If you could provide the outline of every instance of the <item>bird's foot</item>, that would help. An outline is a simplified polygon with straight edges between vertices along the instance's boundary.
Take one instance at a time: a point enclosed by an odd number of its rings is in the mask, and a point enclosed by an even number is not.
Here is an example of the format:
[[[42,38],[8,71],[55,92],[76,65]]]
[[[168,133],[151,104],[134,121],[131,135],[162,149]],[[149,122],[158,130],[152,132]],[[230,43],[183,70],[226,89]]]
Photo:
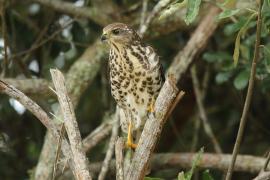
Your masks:
[[[151,113],[154,113],[155,111],[155,110],[154,106],[155,102],[153,102],[147,107],[147,111]]]
[[[134,144],[132,138],[132,124],[130,121],[128,129],[128,134],[127,138],[126,147],[134,149],[137,147],[137,144]]]

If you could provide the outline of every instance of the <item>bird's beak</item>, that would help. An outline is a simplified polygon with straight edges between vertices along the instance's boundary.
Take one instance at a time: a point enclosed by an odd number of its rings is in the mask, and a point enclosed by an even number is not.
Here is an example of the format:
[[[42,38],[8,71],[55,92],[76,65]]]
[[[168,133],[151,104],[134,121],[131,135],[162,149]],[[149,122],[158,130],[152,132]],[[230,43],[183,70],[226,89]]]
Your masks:
[[[102,34],[101,39],[102,43],[103,42],[107,40],[107,34]]]

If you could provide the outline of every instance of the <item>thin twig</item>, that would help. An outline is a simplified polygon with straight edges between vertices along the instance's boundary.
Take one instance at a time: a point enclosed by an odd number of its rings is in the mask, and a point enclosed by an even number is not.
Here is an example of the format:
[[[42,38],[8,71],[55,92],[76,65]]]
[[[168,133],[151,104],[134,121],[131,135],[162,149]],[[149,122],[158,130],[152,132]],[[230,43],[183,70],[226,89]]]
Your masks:
[[[74,164],[75,170],[75,178],[79,180],[90,180],[92,179],[90,175],[90,173],[87,167],[88,167],[88,160],[83,149],[81,136],[79,130],[74,111],[73,106],[70,99],[68,95],[64,77],[60,71],[56,69],[52,69],[50,70],[52,77],[52,78],[57,94],[60,105],[62,111],[64,122],[65,127],[69,140],[73,157]]]
[[[142,5],[142,10],[140,20],[140,30],[142,28],[143,24],[144,23],[146,19],[146,14],[148,5],[148,1],[150,0],[143,0]]]
[[[65,123],[62,123],[60,133],[60,135],[58,139],[57,148],[56,156],[55,158],[53,171],[52,176],[52,180],[54,180],[56,175],[57,168],[58,162],[59,156],[60,158],[61,147],[63,136],[65,131],[64,124]]]
[[[230,180],[231,179],[237,155],[238,154],[243,135],[246,123],[248,113],[251,102],[253,91],[255,78],[256,72],[256,67],[259,57],[260,46],[261,30],[262,19],[261,18],[261,10],[262,4],[261,0],[256,1],[259,3],[258,12],[257,22],[256,39],[255,46],[254,55],[252,63],[250,75],[248,88],[244,106],[241,118],[236,140],[235,143],[232,156],[231,163],[228,169],[226,177],[226,180]]]
[[[266,161],[265,162],[264,166],[262,170],[265,171],[266,171],[267,168],[270,161],[270,152],[269,150]]]
[[[114,150],[114,146],[118,135],[119,129],[119,116],[117,112],[115,114],[114,123],[112,131],[112,133],[108,147],[106,155],[104,160],[103,163],[100,173],[98,177],[98,180],[104,180],[106,176],[109,166],[110,161],[111,161]]]
[[[160,0],[153,9],[144,22],[140,27],[139,31],[139,35],[140,33],[141,37],[143,37],[149,26],[158,13],[166,7],[172,0]]]
[[[57,125],[55,123],[42,108],[28,97],[20,91],[14,87],[0,80],[0,91],[6,94],[20,102],[27,109],[35,116],[36,116],[39,121],[52,133],[54,137],[58,137],[61,135],[59,134]],[[66,139],[64,138],[63,137],[61,148],[63,153],[66,158],[70,158],[71,156],[71,150],[69,145]],[[73,163],[69,161],[69,165],[72,171],[74,172],[74,168]]]
[[[71,20],[67,22],[67,23],[57,30],[52,34],[42,41],[39,42],[38,40],[39,43],[35,43],[35,45],[31,46],[29,49],[19,52],[18,53],[11,56],[10,59],[12,59],[16,57],[21,56],[25,54],[29,53],[37,49],[51,40],[53,40],[55,37],[56,36],[60,33],[62,32],[62,30],[66,28],[74,22],[74,20]]]
[[[124,180],[124,170],[123,165],[124,159],[123,154],[123,150],[125,146],[125,143],[122,137],[118,137],[117,142],[116,140],[115,151],[116,167],[116,180]]]
[[[6,24],[6,20],[5,13],[6,15],[5,8],[5,1],[3,1],[3,3],[2,1],[0,5],[1,7],[0,9],[2,24],[1,23],[2,29],[2,36],[4,44],[4,54],[3,69],[2,76],[4,77],[6,75],[8,68],[8,54],[7,47],[8,49],[7,42],[7,37]]]
[[[111,122],[107,122],[107,120],[104,122],[93,131],[87,136],[83,139],[83,145],[84,151],[89,153],[90,150],[98,144],[98,143],[109,135],[112,129],[112,124]]]
[[[202,119],[203,125],[205,132],[212,142],[215,150],[218,153],[222,153],[221,147],[220,146],[214,134],[211,126],[208,120],[204,106],[202,100],[203,99],[202,94],[200,90],[200,87],[199,82],[197,76],[196,67],[194,64],[191,68],[191,74],[193,86],[194,92],[195,92],[196,100],[199,112],[200,117],[201,121]]]

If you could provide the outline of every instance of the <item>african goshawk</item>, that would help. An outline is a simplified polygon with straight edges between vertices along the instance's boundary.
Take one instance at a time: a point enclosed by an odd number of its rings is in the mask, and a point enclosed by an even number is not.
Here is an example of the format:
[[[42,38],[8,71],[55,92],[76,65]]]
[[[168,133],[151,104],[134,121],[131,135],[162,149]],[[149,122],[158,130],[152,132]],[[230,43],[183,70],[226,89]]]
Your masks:
[[[127,146],[134,148],[137,146],[132,141],[132,132],[141,128],[145,123],[148,113],[153,111],[153,105],[163,84],[163,80],[162,68],[158,56],[152,47],[144,45],[136,31],[127,25],[122,23],[114,23],[107,26],[103,29],[103,34],[100,40],[108,42],[110,49],[109,60],[110,74],[111,92],[120,110],[120,122],[122,130],[128,134]]]

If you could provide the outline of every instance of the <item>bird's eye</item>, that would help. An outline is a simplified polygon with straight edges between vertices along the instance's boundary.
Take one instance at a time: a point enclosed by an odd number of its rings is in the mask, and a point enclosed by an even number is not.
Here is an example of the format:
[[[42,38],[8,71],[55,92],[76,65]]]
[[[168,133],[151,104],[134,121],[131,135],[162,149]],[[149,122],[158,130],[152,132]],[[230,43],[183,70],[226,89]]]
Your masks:
[[[116,35],[120,34],[120,30],[118,29],[116,29],[111,32],[115,35]]]

